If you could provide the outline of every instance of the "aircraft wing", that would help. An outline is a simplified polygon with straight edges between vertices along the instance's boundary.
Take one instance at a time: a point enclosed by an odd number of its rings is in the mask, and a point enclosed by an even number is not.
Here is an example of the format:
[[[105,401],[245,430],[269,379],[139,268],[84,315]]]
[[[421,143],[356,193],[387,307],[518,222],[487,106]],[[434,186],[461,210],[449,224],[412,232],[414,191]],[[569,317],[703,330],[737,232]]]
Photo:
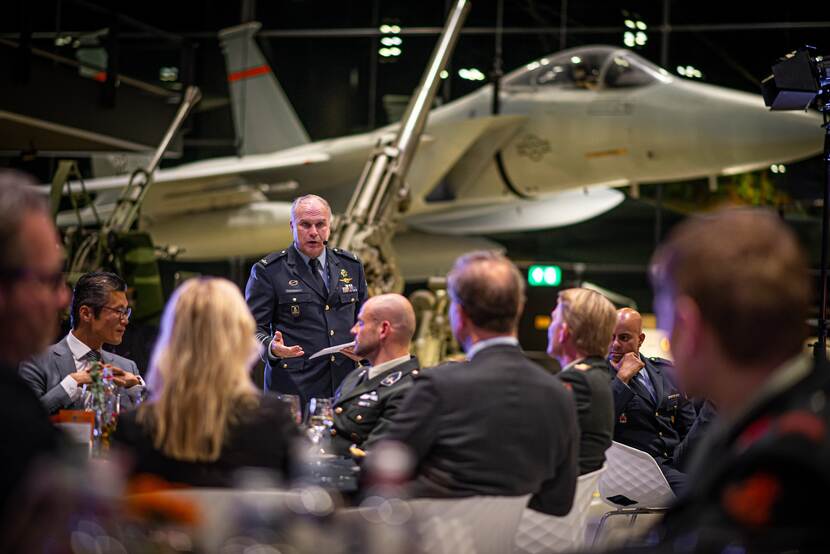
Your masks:
[[[417,230],[454,235],[487,234],[540,230],[574,224],[597,216],[619,205],[624,199],[623,193],[605,184],[582,189],[565,191],[532,199],[509,199],[499,202],[476,201],[465,204],[456,202],[406,218],[407,225]],[[612,186],[622,186],[615,182]]]
[[[246,182],[248,178],[257,178],[278,170],[282,174],[286,174],[292,169],[325,162],[330,159],[330,155],[321,151],[303,152],[287,152],[283,151],[271,154],[253,155],[242,158],[234,157],[227,157],[187,164],[173,168],[157,170],[154,175],[154,186],[165,184],[206,183],[223,185]],[[130,180],[128,174],[89,180],[85,182],[86,191],[93,192],[120,189],[126,186]],[[69,184],[73,191],[80,191],[80,183],[72,180]]]

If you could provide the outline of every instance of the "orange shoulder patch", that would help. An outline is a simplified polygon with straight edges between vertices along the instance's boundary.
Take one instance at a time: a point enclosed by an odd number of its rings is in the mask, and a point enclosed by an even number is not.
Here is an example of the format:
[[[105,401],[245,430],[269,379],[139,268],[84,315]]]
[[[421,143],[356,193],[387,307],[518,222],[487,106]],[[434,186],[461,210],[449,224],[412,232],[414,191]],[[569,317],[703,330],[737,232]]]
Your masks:
[[[757,473],[742,481],[728,486],[723,495],[722,499],[723,507],[728,514],[737,521],[746,526],[753,527],[760,527],[770,524],[773,507],[781,492],[781,485],[779,481],[774,475],[767,473]]]

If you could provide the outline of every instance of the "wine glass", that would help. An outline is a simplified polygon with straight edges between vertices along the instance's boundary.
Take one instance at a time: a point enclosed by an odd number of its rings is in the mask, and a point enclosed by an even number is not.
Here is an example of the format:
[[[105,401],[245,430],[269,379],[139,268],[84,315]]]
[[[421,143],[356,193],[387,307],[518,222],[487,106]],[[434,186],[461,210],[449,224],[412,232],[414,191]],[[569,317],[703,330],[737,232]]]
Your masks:
[[[291,416],[297,425],[302,424],[302,418],[300,397],[298,395],[288,394],[281,394],[276,395],[278,399],[287,404]]]
[[[328,436],[328,432],[333,424],[333,402],[331,398],[312,398],[309,402],[308,412],[309,416],[309,436],[313,443],[317,444],[322,440],[324,436]]]

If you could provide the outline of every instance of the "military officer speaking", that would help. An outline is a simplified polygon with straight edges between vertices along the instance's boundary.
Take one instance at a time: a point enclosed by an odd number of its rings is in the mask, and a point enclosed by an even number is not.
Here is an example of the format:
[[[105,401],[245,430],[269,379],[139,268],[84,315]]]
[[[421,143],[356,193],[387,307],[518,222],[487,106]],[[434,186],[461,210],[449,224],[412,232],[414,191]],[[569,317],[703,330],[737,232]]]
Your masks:
[[[406,393],[419,373],[419,361],[410,354],[411,340],[414,335],[416,322],[413,308],[406,298],[397,294],[383,294],[368,299],[359,313],[357,322],[352,330],[355,340],[354,353],[370,362],[370,367],[356,369],[343,381],[335,402],[332,445],[338,453],[347,454],[352,444],[362,450],[367,450],[382,439],[388,427],[390,419],[400,406]]]
[[[678,390],[673,373],[673,366],[668,360],[644,357],[639,351],[645,337],[642,331],[642,318],[638,312],[629,308],[618,310],[618,319],[611,343],[609,360],[613,368],[612,390],[614,398],[615,416],[614,440],[649,453],[658,463],[672,489],[677,493],[685,487],[686,475],[673,467],[673,451],[687,434],[695,419],[695,411],[690,401]]]
[[[303,406],[311,398],[331,397],[345,376],[355,368],[357,358],[350,350],[310,360],[310,356],[323,349],[351,341],[350,330],[368,293],[363,268],[359,260],[350,252],[325,246],[330,233],[331,209],[324,199],[315,195],[298,197],[292,204],[290,224],[294,241],[288,248],[268,255],[253,266],[245,291],[246,300],[257,323],[257,337],[264,346],[263,357],[265,364],[265,389],[280,392],[300,395]]]

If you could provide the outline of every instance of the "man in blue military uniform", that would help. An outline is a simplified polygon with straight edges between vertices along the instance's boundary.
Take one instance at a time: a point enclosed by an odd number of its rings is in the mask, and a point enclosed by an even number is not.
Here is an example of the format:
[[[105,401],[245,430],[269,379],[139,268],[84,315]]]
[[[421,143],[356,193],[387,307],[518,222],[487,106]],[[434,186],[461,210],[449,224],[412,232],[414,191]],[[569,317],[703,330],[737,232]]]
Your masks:
[[[292,246],[267,256],[253,266],[245,291],[246,300],[257,323],[257,337],[264,346],[263,357],[265,364],[265,389],[280,392],[300,395],[303,404],[313,397],[331,397],[345,376],[355,368],[355,358],[350,350],[310,360],[311,356],[322,349],[352,341],[350,331],[367,296],[367,288],[363,268],[359,260],[352,253],[326,246],[330,231],[331,211],[327,202],[319,196],[307,195],[296,199],[291,208]]]
[[[694,422],[696,415],[692,404],[677,386],[671,362],[665,359],[644,357],[639,350],[645,338],[642,328],[642,318],[638,312],[629,308],[618,310],[618,318],[610,349],[609,360],[613,368],[612,390],[614,395],[615,417],[614,440],[646,452],[656,459],[673,490],[677,493],[685,487],[686,475],[673,466],[673,450],[684,438]]]

